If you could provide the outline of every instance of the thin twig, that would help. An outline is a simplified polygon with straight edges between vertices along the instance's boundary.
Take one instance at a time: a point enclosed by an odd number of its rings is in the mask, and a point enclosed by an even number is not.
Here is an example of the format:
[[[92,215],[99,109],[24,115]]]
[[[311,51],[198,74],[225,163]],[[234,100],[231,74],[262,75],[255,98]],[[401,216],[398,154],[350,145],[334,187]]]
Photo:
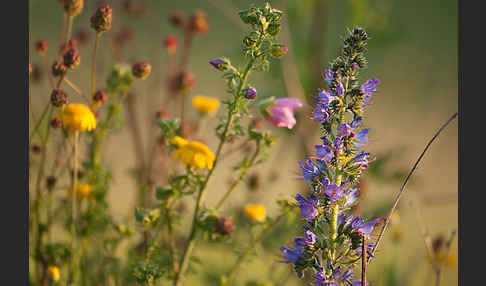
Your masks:
[[[420,162],[430,146],[435,140],[445,127],[454,119],[458,116],[458,113],[456,112],[446,121],[434,135],[427,144],[425,148],[417,160],[404,181],[396,197],[392,207],[388,215],[377,239],[376,243],[373,248],[370,256],[367,263],[369,263],[374,255],[377,248],[380,242],[389,223],[391,217],[394,211],[397,206],[400,199],[410,178],[414,172]]]
[[[431,241],[431,238],[423,222],[423,219],[421,215],[418,207],[412,202],[409,204],[416,209],[416,219],[422,235],[429,258],[434,269],[434,272],[437,272],[439,267],[435,262],[434,258],[434,254]]]
[[[367,249],[366,245],[367,243],[366,239],[366,235],[363,235],[362,244],[362,269],[361,280],[361,284],[362,286],[366,286],[366,282],[367,280],[366,276],[367,270],[367,262],[366,264],[367,258]]]
[[[78,87],[73,83],[70,81],[65,77],[64,80],[77,94],[81,96],[89,102],[89,100],[86,96],[86,95],[83,94],[79,87]]]

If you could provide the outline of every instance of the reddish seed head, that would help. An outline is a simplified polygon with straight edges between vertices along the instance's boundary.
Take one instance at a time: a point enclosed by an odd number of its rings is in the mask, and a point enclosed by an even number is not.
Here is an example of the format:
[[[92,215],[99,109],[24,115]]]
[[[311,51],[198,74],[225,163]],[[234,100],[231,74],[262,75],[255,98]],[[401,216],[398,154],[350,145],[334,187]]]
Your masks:
[[[43,53],[47,51],[48,45],[46,41],[44,40],[40,40],[36,42],[36,49],[38,53]]]
[[[84,0],[64,0],[64,9],[67,14],[71,16],[75,16],[82,12],[84,5]]]
[[[196,11],[191,15],[189,23],[189,29],[194,32],[203,34],[207,33],[209,29],[209,24],[208,26],[206,15],[204,12],[200,11]]]
[[[260,129],[263,128],[264,124],[264,123],[263,119],[254,119],[253,121],[252,119],[251,126],[256,129]]]
[[[184,16],[182,11],[178,10],[174,11],[169,15],[169,22],[175,27],[182,27],[184,24]]]
[[[216,220],[215,228],[216,232],[222,235],[227,235],[231,234],[234,230],[234,225],[232,221],[223,217],[218,217]]]
[[[62,61],[55,61],[52,66],[51,71],[52,69],[52,73],[55,77],[60,76],[66,73],[67,69],[67,68],[63,63]]]
[[[169,54],[173,54],[176,52],[178,44],[177,37],[171,34],[170,34],[166,36],[164,41],[164,45],[167,50]]]
[[[56,128],[58,128],[62,126],[62,122],[61,121],[58,117],[55,117],[51,119],[50,123],[51,127]]]
[[[80,64],[81,58],[79,52],[75,49],[71,48],[66,51],[63,56],[63,61],[64,65],[68,68],[73,69],[77,68]]]
[[[139,62],[135,63],[132,67],[132,74],[136,77],[143,80],[144,79],[145,79],[150,75],[151,71],[151,66],[148,62],[144,61],[143,62]]]
[[[61,44],[60,47],[60,53],[62,53],[67,50],[70,49],[72,49],[77,50],[78,46],[78,41],[75,39],[73,38],[69,40],[67,46],[65,44]]]
[[[193,88],[194,87],[196,83],[196,79],[194,75],[189,72],[183,71],[182,71],[173,76],[170,82],[170,91],[175,92]]]
[[[158,109],[155,114],[157,120],[158,119],[168,119],[170,116],[169,112],[167,110],[160,108],[162,109]]]
[[[98,33],[106,32],[107,31],[111,29],[112,23],[112,9],[109,5],[105,5],[97,8],[95,12],[90,19],[91,23],[91,27]]]
[[[101,105],[105,103],[107,101],[108,97],[108,96],[104,91],[98,90],[93,96],[93,100],[97,105]]]
[[[60,88],[56,88],[52,90],[50,100],[51,100],[51,104],[56,107],[60,107],[67,104],[68,102],[68,97],[66,93],[61,89]]]

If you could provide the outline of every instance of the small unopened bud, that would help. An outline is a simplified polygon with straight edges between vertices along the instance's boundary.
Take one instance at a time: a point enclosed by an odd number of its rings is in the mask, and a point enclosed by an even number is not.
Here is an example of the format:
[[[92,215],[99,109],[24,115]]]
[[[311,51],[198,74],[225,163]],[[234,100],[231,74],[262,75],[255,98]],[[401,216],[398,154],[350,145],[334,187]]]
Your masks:
[[[81,59],[79,52],[75,49],[71,48],[65,52],[63,56],[63,62],[66,67],[71,69],[75,69],[76,68],[80,65]]]
[[[52,128],[58,128],[62,126],[62,122],[61,121],[58,117],[55,117],[51,119],[50,124]]]
[[[56,107],[60,107],[68,103],[68,96],[62,89],[56,88],[52,90],[50,100],[51,100],[51,104]]]
[[[67,67],[62,63],[64,62],[59,61],[55,61],[52,66],[52,73],[54,77],[60,76],[65,74],[67,70]]]
[[[271,56],[276,58],[280,57],[288,52],[288,47],[284,46],[280,44],[275,44],[271,46],[270,51]]]
[[[196,11],[191,15],[189,25],[189,29],[194,32],[204,34],[208,32],[209,28],[206,17],[205,13],[201,11]]]
[[[175,53],[177,49],[178,43],[176,36],[170,34],[166,36],[164,40],[164,45],[170,55]]]
[[[48,45],[46,41],[44,40],[40,40],[36,42],[36,49],[38,53],[43,53],[47,51]]]
[[[168,119],[170,116],[169,112],[167,110],[163,109],[158,109],[156,112],[155,117],[156,115],[156,119]]]
[[[84,5],[84,0],[64,0],[64,9],[66,13],[70,16],[75,16],[82,12]]]
[[[151,71],[151,66],[148,62],[144,61],[143,62],[139,62],[135,63],[132,67],[132,74],[136,77],[143,80],[144,79],[145,79],[150,75]]]
[[[234,230],[234,225],[232,221],[223,217],[218,217],[216,220],[215,225],[215,229],[216,233],[223,235],[227,235],[231,234]]]
[[[100,106],[104,104],[107,101],[108,97],[107,93],[106,93],[103,91],[99,90],[94,94],[92,99],[96,106]]]
[[[112,23],[112,9],[109,5],[105,5],[105,6],[98,7],[95,12],[90,19],[91,23],[91,27],[98,33],[106,32],[107,31],[111,29]]]
[[[253,99],[255,98],[257,94],[256,89],[249,87],[251,88],[247,88],[245,94],[245,98],[249,99]]]
[[[214,59],[209,61],[209,65],[210,64],[217,69],[221,71],[225,71],[229,69],[230,64],[229,60],[228,60],[224,58],[220,58],[218,59]]]
[[[169,22],[175,27],[179,27],[183,26],[184,22],[184,16],[182,11],[176,10],[177,11],[173,11],[169,16]]]

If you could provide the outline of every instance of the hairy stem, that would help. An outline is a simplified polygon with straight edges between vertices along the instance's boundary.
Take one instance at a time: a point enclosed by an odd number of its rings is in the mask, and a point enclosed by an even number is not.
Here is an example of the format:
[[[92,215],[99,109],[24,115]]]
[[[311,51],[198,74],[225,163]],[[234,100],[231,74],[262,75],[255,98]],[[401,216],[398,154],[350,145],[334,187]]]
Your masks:
[[[98,46],[99,40],[101,33],[97,32],[96,35],[95,40],[95,44],[93,52],[92,60],[91,73],[91,90],[90,94],[91,98],[91,108],[94,109],[94,105],[93,107],[94,102],[93,100],[95,92],[95,84],[96,66],[96,62]]]

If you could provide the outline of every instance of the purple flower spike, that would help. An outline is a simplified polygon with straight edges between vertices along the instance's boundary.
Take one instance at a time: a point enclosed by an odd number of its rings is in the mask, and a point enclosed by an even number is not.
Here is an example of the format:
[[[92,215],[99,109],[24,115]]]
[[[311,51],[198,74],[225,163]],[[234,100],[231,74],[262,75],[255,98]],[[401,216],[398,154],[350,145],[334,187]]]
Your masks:
[[[285,127],[291,130],[295,126],[296,122],[294,115],[294,109],[303,106],[302,102],[296,98],[279,98],[274,100],[276,104],[269,108],[268,112],[271,116],[267,116],[267,120],[272,124],[278,127]]]
[[[209,63],[210,64],[215,68],[218,69],[220,69],[220,65],[224,63],[221,59],[212,59],[214,60],[210,60]]]
[[[248,99],[253,99],[255,98],[257,94],[256,89],[252,88],[248,88],[246,92],[245,97]]]
[[[365,128],[356,133],[355,140],[355,142],[354,143],[357,149],[358,150],[368,142],[368,133],[370,129],[371,128]]]
[[[324,81],[329,85],[331,85],[331,81],[333,80],[335,75],[334,72],[329,69],[327,69],[325,70],[325,74]]]
[[[315,102],[323,108],[327,109],[329,105],[334,99],[335,98],[331,93],[326,91],[327,90],[320,90],[320,91],[316,98],[314,98],[314,102]]]
[[[356,216],[351,222],[351,228],[368,237],[371,233],[372,232],[374,227],[381,219],[376,219],[370,222],[364,223],[363,218],[362,220],[361,216]]]
[[[328,119],[329,115],[326,110],[325,108],[320,107],[316,107],[313,112],[313,119],[322,123],[323,123]]]
[[[323,160],[327,162],[329,162],[334,156],[332,149],[332,148],[326,145],[315,145],[316,151],[316,156]]]
[[[361,90],[365,93],[365,98],[364,103],[367,104],[372,95],[372,94],[376,92],[376,87],[379,83],[380,82],[378,79],[374,78],[367,81],[361,86]]]
[[[339,187],[335,184],[331,184],[326,188],[325,193],[329,198],[332,202],[338,201],[339,200],[344,197],[344,194],[341,187]]]
[[[346,137],[350,135],[351,133],[351,126],[349,124],[345,123],[341,124],[337,127],[337,129],[341,137]]]
[[[318,213],[316,208],[311,204],[305,203],[303,203],[299,205],[300,211],[300,215],[305,219],[309,221],[313,219],[317,216]]]

